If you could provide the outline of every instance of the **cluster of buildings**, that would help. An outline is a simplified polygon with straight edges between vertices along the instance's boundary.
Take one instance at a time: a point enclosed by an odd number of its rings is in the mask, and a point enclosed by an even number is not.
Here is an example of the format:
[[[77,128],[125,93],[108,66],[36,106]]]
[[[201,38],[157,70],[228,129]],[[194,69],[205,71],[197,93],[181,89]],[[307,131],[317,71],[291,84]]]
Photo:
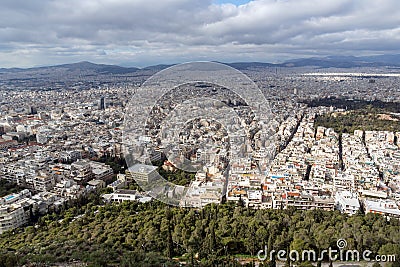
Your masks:
[[[370,157],[366,148],[362,140],[362,131],[356,131],[355,134],[350,134],[342,133],[342,157],[344,166],[343,171],[336,181],[342,181],[340,180],[350,181],[351,183],[344,185],[347,189],[354,188],[363,188],[368,189],[376,187],[379,180],[379,173],[373,161]]]
[[[112,170],[109,166],[105,164],[84,159],[85,160],[78,160],[71,164],[54,163],[50,163],[39,165],[33,160],[26,162],[18,162],[14,164],[8,164],[0,170],[2,178],[14,183],[25,189],[18,194],[13,194],[3,197],[0,203],[1,214],[0,215],[0,233],[6,230],[24,225],[31,217],[31,215],[42,215],[52,211],[57,211],[71,200],[76,199],[106,186],[106,182],[111,181],[114,175]]]
[[[148,100],[159,99],[150,116],[143,120],[147,122],[145,130],[131,124],[132,136],[139,137],[129,152],[142,162],[146,155],[152,160],[161,160],[164,153],[169,157],[162,167],[171,172],[189,162],[195,170],[195,178],[188,185],[165,189],[168,198],[179,195],[179,205],[197,207],[224,201],[235,201],[245,206],[260,209],[285,209],[291,207],[306,210],[319,209],[340,211],[351,215],[360,211],[383,214],[390,217],[400,217],[400,133],[385,131],[358,131],[340,136],[332,129],[314,125],[316,116],[333,110],[327,107],[308,108],[298,100],[329,97],[348,97],[372,100],[394,101],[399,98],[399,90],[393,90],[393,85],[398,84],[398,76],[382,76],[372,82],[370,78],[355,75],[310,73],[312,68],[296,72],[288,68],[280,70],[250,69],[246,73],[256,81],[268,100],[270,111],[256,118],[238,96],[228,90],[200,82],[193,87],[185,84],[162,96],[148,94]],[[124,120],[130,116],[141,117],[147,106],[143,103],[126,110],[127,104],[137,86],[152,73],[143,71],[136,76],[114,74],[97,76],[88,81],[86,77],[93,76],[92,72],[79,72],[83,81],[77,78],[61,77],[57,83],[49,78],[63,72],[56,70],[45,75],[38,73],[24,73],[33,79],[17,79],[13,73],[0,74],[5,78],[0,83],[0,177],[28,189],[0,198],[0,233],[28,223],[31,213],[43,214],[59,208],[71,199],[77,198],[97,188],[109,187],[113,192],[102,196],[106,202],[136,201],[146,202],[151,200],[148,193],[126,189],[134,182],[147,182],[157,178],[156,167],[144,164],[134,164],[117,176],[110,166],[102,162],[108,158],[123,158]],[[199,97],[208,96],[223,103],[212,101],[199,105],[183,105],[188,99],[187,94]],[[214,119],[201,119],[205,111],[213,111]]]
[[[290,68],[252,69],[244,71],[247,75],[255,81],[261,89],[266,91],[268,95],[274,95],[284,100],[289,96],[302,100],[327,98],[332,97],[348,99],[361,99],[369,101],[379,100],[386,102],[398,102],[400,97],[400,91],[398,87],[400,80],[400,76],[398,72],[385,68],[357,68],[339,69],[331,68],[326,71],[309,67],[302,68]]]
[[[382,176],[382,179],[389,187],[395,189],[391,191],[398,191],[400,188],[400,153],[399,146],[395,144],[395,140],[397,140],[397,144],[399,144],[400,136],[400,132],[395,133],[387,131],[382,131],[378,132],[374,131],[365,131],[365,139],[366,147],[371,158],[374,163],[376,164],[377,168]]]
[[[269,169],[262,174],[249,160],[246,164],[232,165],[230,176],[227,185],[227,200],[234,201],[240,201],[248,207],[259,208],[285,209],[292,206],[301,209],[319,209],[332,210],[337,209],[344,213],[352,215],[359,211],[383,214],[387,216],[399,218],[400,210],[398,180],[400,176],[399,161],[395,159],[399,151],[399,139],[395,139],[396,133],[380,131],[357,131],[353,134],[343,133],[340,140],[339,135],[332,129],[321,127],[314,128],[314,111],[309,110],[305,113],[290,142],[274,159]]]
[[[76,199],[98,188],[104,187],[115,180],[114,170],[108,165],[102,162],[107,158],[121,158],[121,131],[118,127],[123,123],[122,100],[113,96],[117,89],[109,88],[95,90],[75,92],[75,89],[54,91],[28,91],[24,94],[12,91],[4,95],[3,102],[0,109],[0,179],[8,181],[26,189],[24,193],[5,196],[1,202],[0,232],[20,226],[26,223],[31,214],[44,214],[50,211],[58,209],[72,199]],[[26,103],[32,103],[33,97],[37,109],[31,106],[26,107]]]

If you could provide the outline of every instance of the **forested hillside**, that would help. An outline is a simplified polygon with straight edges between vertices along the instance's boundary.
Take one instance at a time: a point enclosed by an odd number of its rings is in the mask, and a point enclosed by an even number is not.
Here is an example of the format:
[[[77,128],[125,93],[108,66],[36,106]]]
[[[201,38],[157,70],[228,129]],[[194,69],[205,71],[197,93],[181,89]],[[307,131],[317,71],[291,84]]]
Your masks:
[[[267,246],[272,249],[313,249],[320,251],[329,247],[335,247],[337,239],[345,239],[348,244],[347,248],[362,251],[368,249],[379,254],[400,254],[400,221],[392,219],[388,221],[380,215],[368,214],[349,217],[338,212],[284,210],[254,210],[241,207],[231,203],[220,205],[212,205],[200,210],[171,207],[157,201],[143,204],[129,202],[99,206],[92,204],[85,205],[80,208],[70,208],[59,215],[53,214],[40,218],[37,228],[32,226],[18,231],[3,234],[0,238],[0,249],[2,253],[0,266],[12,266],[28,262],[66,262],[77,260],[87,263],[91,266],[164,266],[174,266],[178,264],[177,257],[191,265],[204,266],[220,265],[229,263],[236,267],[235,258],[246,256],[256,258],[257,252]],[[400,266],[397,262],[392,266]]]

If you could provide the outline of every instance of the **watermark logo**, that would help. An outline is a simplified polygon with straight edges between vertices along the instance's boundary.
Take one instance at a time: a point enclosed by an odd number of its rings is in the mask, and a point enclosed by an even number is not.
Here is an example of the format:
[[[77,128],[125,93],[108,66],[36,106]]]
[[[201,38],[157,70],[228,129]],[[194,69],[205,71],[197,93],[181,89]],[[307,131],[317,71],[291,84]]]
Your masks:
[[[262,250],[258,250],[257,256],[260,261],[264,261],[268,260],[271,261],[275,259],[279,261],[285,261],[289,260],[295,262],[309,261],[311,262],[324,261],[326,260],[331,261],[335,261],[348,262],[346,261],[358,262],[362,261],[369,262],[373,261],[380,262],[396,262],[396,255],[374,255],[372,251],[369,250],[359,251],[355,249],[346,249],[348,245],[346,239],[339,239],[336,243],[337,248],[330,247],[319,252],[312,250],[304,250],[300,251],[296,250],[292,250],[288,251],[284,250],[271,250],[269,251],[267,246]]]
[[[338,248],[340,249],[340,250],[345,248],[346,246],[347,248],[347,241],[344,239],[338,239],[336,243]]]

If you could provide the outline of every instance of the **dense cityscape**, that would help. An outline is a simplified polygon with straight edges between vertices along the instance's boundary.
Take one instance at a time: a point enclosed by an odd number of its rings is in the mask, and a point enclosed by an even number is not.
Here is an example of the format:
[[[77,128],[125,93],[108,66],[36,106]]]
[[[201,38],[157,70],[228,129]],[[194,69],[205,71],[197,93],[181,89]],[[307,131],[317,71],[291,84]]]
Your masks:
[[[230,161],[229,172],[225,171],[229,148],[226,130],[217,122],[204,119],[192,121],[180,133],[181,142],[187,144],[184,149],[174,150],[173,157],[167,157],[163,147],[168,147],[168,140],[162,144],[156,142],[150,153],[154,166],[140,162],[126,167],[123,150],[124,117],[128,103],[141,84],[158,69],[138,70],[132,73],[112,73],[96,75],[90,70],[64,77],[65,67],[29,71],[30,79],[25,78],[26,73],[2,72],[0,88],[1,103],[0,116],[0,177],[2,183],[14,185],[13,191],[2,195],[0,201],[0,234],[30,225],[39,227],[38,218],[70,208],[73,202],[98,193],[102,204],[129,201],[144,203],[155,201],[151,192],[137,186],[138,181],[150,181],[159,172],[171,183],[177,182],[179,157],[202,164],[194,173],[178,173],[186,177],[172,190],[162,192],[171,196],[187,190],[178,204],[183,207],[203,208],[211,204],[230,203],[251,209],[285,209],[337,211],[350,216],[365,213],[380,214],[388,219],[398,220],[400,216],[400,154],[399,107],[400,91],[398,87],[400,76],[390,69],[331,69],[321,72],[311,68],[248,68],[242,71],[253,80],[265,95],[274,119],[274,152],[265,149],[265,141],[262,134],[254,134],[249,144],[238,146],[235,160]],[[350,112],[352,108],[335,105],[336,100],[367,103],[368,107],[380,120],[389,122],[389,129],[359,129],[349,132],[319,123],[318,119],[323,116],[334,118]],[[219,87],[199,84],[191,87],[182,87],[178,92],[160,101],[153,114],[154,125],[160,124],[177,103],[189,93],[205,96],[219,92],[219,99],[239,111],[244,120],[251,121],[251,115],[241,101]],[[375,102],[394,103],[395,110],[374,109]],[[195,143],[202,139],[215,141],[216,146]],[[150,134],[141,140],[147,144],[155,139]],[[254,123],[244,123],[242,127],[255,130]],[[321,99],[332,103],[327,105],[314,105]],[[169,127],[155,133],[167,136]],[[83,220],[86,214],[78,214],[74,220]],[[76,66],[85,67],[87,62]],[[189,113],[196,114],[196,108]]]
[[[393,0],[332,1],[298,0],[50,0],[33,1],[2,0],[0,6],[0,267],[263,267],[400,267],[400,25],[400,2]]]

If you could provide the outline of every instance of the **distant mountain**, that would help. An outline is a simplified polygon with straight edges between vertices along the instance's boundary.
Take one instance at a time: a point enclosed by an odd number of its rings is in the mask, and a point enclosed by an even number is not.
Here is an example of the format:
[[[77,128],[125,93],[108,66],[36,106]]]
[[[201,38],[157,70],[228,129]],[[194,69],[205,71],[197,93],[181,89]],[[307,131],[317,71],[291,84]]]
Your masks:
[[[3,72],[18,72],[23,70],[25,69],[19,68],[0,68],[0,73]]]
[[[140,69],[139,68],[131,67],[128,68],[115,65],[97,64],[86,61],[82,61],[82,62],[67,64],[60,65],[56,66],[44,67],[41,68],[65,68],[72,71],[79,71],[86,70],[86,71],[90,70],[98,73],[107,74],[107,73],[114,74],[121,74],[135,72]]]
[[[388,64],[392,64],[398,66],[400,65],[400,54],[397,54],[393,55],[385,55],[369,56],[359,57],[362,59],[368,62],[379,62]]]
[[[322,57],[302,58],[290,60],[278,64],[258,62],[244,62],[224,63],[239,70],[244,70],[254,68],[287,67],[311,67],[328,68],[332,67],[341,68],[364,67],[382,67],[386,66],[391,67],[400,67],[400,54],[393,55],[386,55],[364,56],[357,57],[353,56],[332,56]],[[93,74],[120,74],[133,73],[139,71],[156,72],[165,69],[174,65],[175,64],[163,64],[145,67],[146,68],[124,67],[116,65],[97,64],[86,61],[82,61],[82,62],[43,67],[25,68],[0,68],[0,73],[12,73],[35,72],[40,72],[45,71],[49,72],[56,71],[65,70],[69,72],[76,72],[87,71]]]
[[[141,69],[133,67],[123,67],[115,65],[97,64],[86,61],[82,61],[82,62],[66,64],[51,66],[38,67],[28,68],[0,68],[0,72],[14,73],[23,72],[40,72],[45,71],[49,72],[59,70],[65,70],[70,72],[83,71],[88,71],[99,74],[119,74],[132,73]]]
[[[236,62],[232,63],[227,63],[225,64],[239,70],[243,70],[253,68],[266,68],[280,66],[280,64],[267,63],[257,62]]]
[[[305,67],[334,68],[343,68],[366,67],[400,67],[400,54],[396,55],[387,55],[365,56],[360,57],[352,56],[332,56],[322,57],[302,58],[289,60],[282,63],[276,64],[271,63],[251,62],[244,62],[226,63],[230,66],[240,70],[244,70],[252,68],[286,67]]]
[[[174,64],[157,64],[159,65],[148,66],[142,69],[143,70],[157,71],[161,71],[162,70],[170,67],[176,65]]]
[[[338,68],[368,67],[383,67],[385,66],[400,67],[400,55],[378,55],[376,56],[364,56],[360,57],[350,56],[331,56],[323,57],[303,58],[291,60],[287,61],[280,65],[287,67],[298,67],[313,66],[325,68],[335,67]]]

